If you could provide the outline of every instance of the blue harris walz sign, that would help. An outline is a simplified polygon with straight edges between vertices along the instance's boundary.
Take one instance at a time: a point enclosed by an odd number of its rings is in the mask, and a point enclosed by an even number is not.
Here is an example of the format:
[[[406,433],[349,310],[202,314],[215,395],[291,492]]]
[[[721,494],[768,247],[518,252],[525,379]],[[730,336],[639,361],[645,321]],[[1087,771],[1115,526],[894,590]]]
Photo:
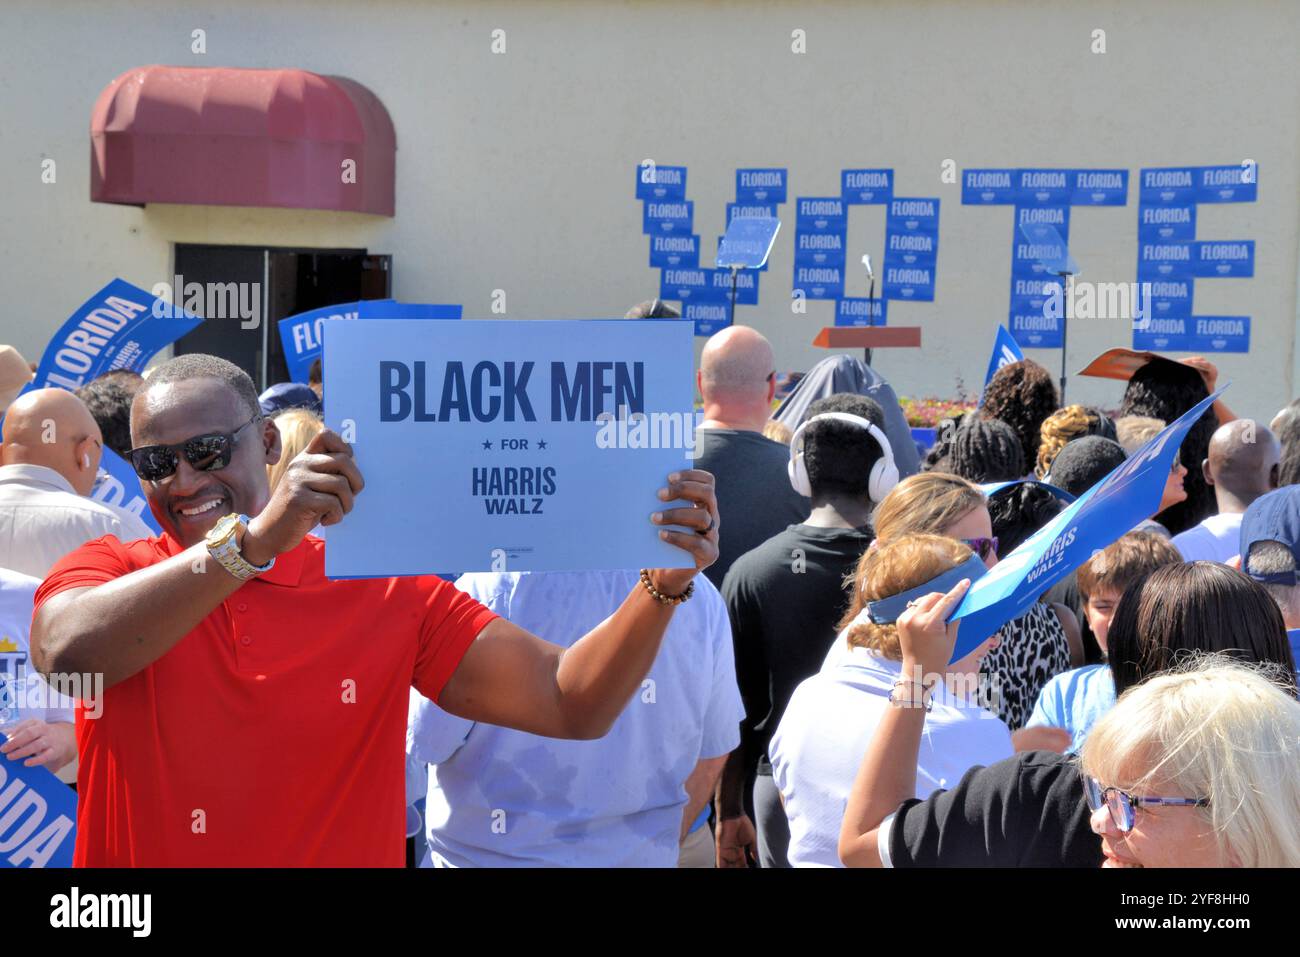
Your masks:
[[[959,660],[1009,621],[1025,613],[1047,589],[1158,510],[1170,468],[1186,434],[1224,391],[1220,389],[1173,422],[1002,560],[989,573],[973,583],[951,618],[962,620],[952,660]]]
[[[142,370],[155,354],[199,325],[204,320],[120,279],[114,279],[79,307],[52,338],[43,355],[30,389],[54,387],[76,390],[103,373],[117,369]]]
[[[327,323],[325,336],[327,365],[326,410],[331,426],[348,419],[355,423],[355,454],[368,486],[344,521],[330,528],[325,560],[329,577],[423,574],[441,569],[534,571],[685,566],[686,553],[661,540],[647,516],[662,506],[655,497],[666,476],[688,462],[694,446],[691,375],[693,328],[681,321],[532,321],[440,323],[430,334],[403,322]],[[429,470],[434,458],[446,466]]]

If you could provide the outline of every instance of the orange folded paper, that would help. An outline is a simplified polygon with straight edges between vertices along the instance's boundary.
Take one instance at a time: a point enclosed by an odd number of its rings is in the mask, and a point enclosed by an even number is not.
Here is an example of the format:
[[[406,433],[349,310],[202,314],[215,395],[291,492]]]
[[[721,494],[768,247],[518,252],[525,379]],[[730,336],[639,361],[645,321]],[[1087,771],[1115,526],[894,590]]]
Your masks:
[[[1139,351],[1123,348],[1112,348],[1099,355],[1077,374],[1083,376],[1103,377],[1125,381],[1131,379],[1135,372],[1153,360],[1161,360],[1186,364],[1180,361],[1158,353],[1147,351]]]

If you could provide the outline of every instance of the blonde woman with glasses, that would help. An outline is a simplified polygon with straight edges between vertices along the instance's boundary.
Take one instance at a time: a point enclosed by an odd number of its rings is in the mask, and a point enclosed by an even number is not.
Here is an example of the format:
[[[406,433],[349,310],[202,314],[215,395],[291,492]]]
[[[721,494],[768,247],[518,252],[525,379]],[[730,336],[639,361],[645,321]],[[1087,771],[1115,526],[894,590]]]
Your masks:
[[[1171,673],[1154,676],[1126,694],[1094,728],[1082,751],[1082,768],[1092,830],[1100,837],[1105,867],[1300,867],[1300,702],[1258,668],[1221,655],[1205,655]]]

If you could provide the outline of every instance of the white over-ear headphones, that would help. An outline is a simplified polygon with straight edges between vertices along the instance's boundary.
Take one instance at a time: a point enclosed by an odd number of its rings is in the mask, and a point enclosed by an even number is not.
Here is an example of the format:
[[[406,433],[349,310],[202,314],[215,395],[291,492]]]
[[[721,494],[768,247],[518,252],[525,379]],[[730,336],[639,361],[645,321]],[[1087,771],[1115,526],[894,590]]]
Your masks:
[[[884,433],[867,419],[847,413],[837,412],[827,412],[809,418],[797,428],[790,440],[790,460],[788,464],[788,473],[793,489],[805,497],[812,497],[812,490],[804,458],[804,433],[811,423],[821,420],[835,420],[847,422],[864,429],[875,439],[882,451],[881,457],[873,464],[868,481],[868,493],[872,501],[879,503],[899,481],[899,475],[890,444]]]

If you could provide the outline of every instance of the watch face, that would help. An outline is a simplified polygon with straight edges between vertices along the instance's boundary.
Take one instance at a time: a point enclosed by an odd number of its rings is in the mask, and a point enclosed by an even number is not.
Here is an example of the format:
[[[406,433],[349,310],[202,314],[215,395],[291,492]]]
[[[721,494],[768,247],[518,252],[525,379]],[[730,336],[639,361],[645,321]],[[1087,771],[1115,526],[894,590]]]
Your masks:
[[[220,543],[221,540],[230,534],[238,520],[238,516],[232,513],[225,516],[218,520],[207,536],[207,540],[214,544]]]

